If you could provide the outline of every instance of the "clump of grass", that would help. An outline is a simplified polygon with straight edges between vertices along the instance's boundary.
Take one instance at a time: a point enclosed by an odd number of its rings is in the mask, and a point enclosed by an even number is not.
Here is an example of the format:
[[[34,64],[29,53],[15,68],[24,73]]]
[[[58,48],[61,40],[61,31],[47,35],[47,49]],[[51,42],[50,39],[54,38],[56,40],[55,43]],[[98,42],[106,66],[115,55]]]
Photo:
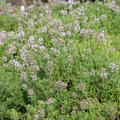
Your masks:
[[[18,27],[18,22],[17,18],[10,16],[12,15],[6,14],[5,15],[1,15],[0,18],[0,30],[11,31],[16,31]]]

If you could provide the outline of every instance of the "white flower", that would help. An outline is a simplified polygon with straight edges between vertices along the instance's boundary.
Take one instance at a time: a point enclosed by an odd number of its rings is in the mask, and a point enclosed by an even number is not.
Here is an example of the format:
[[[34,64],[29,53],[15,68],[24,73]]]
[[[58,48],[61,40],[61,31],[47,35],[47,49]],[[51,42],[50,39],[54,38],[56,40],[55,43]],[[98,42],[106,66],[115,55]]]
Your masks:
[[[66,10],[62,10],[59,12],[63,15],[67,15],[67,11]]]
[[[75,24],[74,29],[75,32],[80,32],[81,28],[80,28],[79,24]]]
[[[39,46],[39,48],[42,52],[43,51],[46,49],[45,46],[41,45],[43,46]]]
[[[10,31],[8,34],[9,37],[14,37],[15,33],[14,31]]]
[[[65,37],[66,35],[66,33],[65,32],[61,32],[58,34],[62,37]]]
[[[7,38],[7,32],[3,31],[4,32],[0,32],[0,39],[3,40]]]
[[[56,48],[53,48],[52,46],[51,50],[54,55],[59,56],[60,54],[60,50]]]
[[[25,6],[22,5],[20,8],[20,11],[23,12],[25,11]]]
[[[22,37],[26,34],[22,31],[21,31],[15,36],[20,37]]]
[[[11,54],[15,53],[16,47],[15,45],[11,44],[9,45],[8,46],[8,50],[6,52],[7,54]]]
[[[56,90],[62,89],[66,89],[67,85],[67,83],[61,81],[57,81],[56,80],[55,85]]]
[[[0,46],[4,46],[2,45],[4,44],[2,39],[0,39]]]
[[[35,95],[35,93],[33,89],[32,88],[28,90],[28,95],[33,96]]]
[[[55,102],[55,99],[51,98],[49,98],[46,102],[46,104],[51,104]]]
[[[27,84],[23,83],[22,86],[23,89],[27,88]]]
[[[33,20],[29,20],[28,22],[28,26],[31,27],[33,27],[35,23],[34,22]]]
[[[43,41],[43,38],[39,38],[38,41],[40,43],[44,42]]]
[[[45,33],[43,32],[47,32],[47,28],[48,27],[44,26],[41,31],[41,32]]]
[[[45,117],[45,110],[43,109],[39,109],[38,112],[40,117]]]
[[[37,80],[37,75],[33,73],[31,76],[32,80],[35,80],[33,81]]]
[[[43,100],[39,100],[38,103],[41,104],[46,104]]]
[[[13,59],[14,60],[10,60],[10,63],[16,67],[21,67],[21,64],[17,61]]]
[[[108,7],[114,11],[118,13],[120,13],[120,6],[115,3],[117,2],[113,1],[112,2],[107,4]]]
[[[106,19],[107,17],[107,15],[103,14],[101,15],[101,19]]]
[[[106,42],[106,37],[104,31],[105,30],[101,31],[98,37],[99,40],[104,42],[105,40]]]
[[[102,68],[101,75],[102,78],[107,78],[108,76],[108,75],[105,68]]]
[[[20,25],[19,25],[18,29],[19,33],[21,31],[23,31],[23,27]]]
[[[39,120],[40,118],[39,114],[35,114],[34,117],[35,120]]]
[[[36,70],[37,71],[41,70],[40,69],[38,65],[32,65],[32,69]]]
[[[22,73],[21,71],[21,78],[22,80],[26,80],[27,78],[27,73],[23,71]]]
[[[43,15],[42,12],[41,14],[40,12],[39,17],[41,17],[42,19]]]
[[[85,99],[84,99],[80,101],[80,106],[82,110],[84,110],[88,109],[89,105],[89,100]]]
[[[83,83],[81,83],[77,85],[77,89],[80,91],[84,91],[85,89],[85,84]]]
[[[3,40],[7,38],[7,34],[4,30],[3,32],[0,32],[0,44],[2,47],[3,43],[4,45]]]
[[[31,46],[36,52],[39,47],[39,45],[37,44],[31,44]]]
[[[71,3],[69,6],[69,10],[73,11],[71,10],[73,10],[73,5]]]
[[[7,62],[7,57],[3,56],[2,59],[4,62]]]
[[[118,64],[117,66],[115,63],[110,63],[109,67],[111,70],[111,72],[114,72],[119,70]]]
[[[45,53],[43,57],[45,58],[43,59],[50,59],[50,55],[46,53]]]
[[[32,44],[34,43],[34,36],[29,36],[29,43]]]
[[[71,36],[71,31],[69,29],[66,33],[66,35]]]

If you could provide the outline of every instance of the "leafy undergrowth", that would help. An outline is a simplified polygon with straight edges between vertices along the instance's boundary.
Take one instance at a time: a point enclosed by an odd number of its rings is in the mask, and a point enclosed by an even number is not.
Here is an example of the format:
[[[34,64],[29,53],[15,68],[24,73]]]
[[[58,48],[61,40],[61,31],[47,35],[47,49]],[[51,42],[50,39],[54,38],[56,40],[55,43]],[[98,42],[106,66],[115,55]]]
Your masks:
[[[120,100],[120,58],[119,60],[120,52],[119,44],[120,46],[120,15],[118,14],[118,5],[114,2],[110,3],[114,6],[117,6],[112,8],[108,3],[101,3],[97,2],[95,3],[90,3],[70,5],[62,5],[51,8],[47,7],[36,7],[32,6],[26,8],[26,11],[17,12],[17,22],[13,17],[1,16],[0,20],[3,32],[0,32],[0,77],[1,75],[0,84],[0,119],[3,120],[120,120],[120,108],[119,104]]]

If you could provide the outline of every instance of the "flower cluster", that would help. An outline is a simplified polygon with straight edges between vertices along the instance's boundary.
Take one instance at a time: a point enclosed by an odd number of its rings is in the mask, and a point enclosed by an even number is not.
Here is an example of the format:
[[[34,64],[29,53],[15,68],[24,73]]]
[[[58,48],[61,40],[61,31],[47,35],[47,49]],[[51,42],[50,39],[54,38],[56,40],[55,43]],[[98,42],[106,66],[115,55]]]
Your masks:
[[[117,5],[115,1],[113,1],[107,4],[107,6],[111,9],[119,14],[120,12],[120,6]]]
[[[104,110],[103,100],[107,105],[108,101],[111,102],[118,101],[116,90],[119,77],[114,76],[119,73],[119,60],[116,64],[115,60],[116,56],[119,55],[119,47],[115,47],[116,43],[119,43],[119,36],[111,35],[112,25],[107,26],[107,22],[109,17],[109,12],[104,14],[101,7],[95,7],[95,9],[88,6],[92,4],[81,4],[77,5],[75,4],[71,4],[67,6],[60,7],[59,9],[56,9],[57,5],[54,9],[49,6],[21,6],[18,10],[20,11],[16,14],[19,16],[18,20],[18,24],[17,28],[13,31],[8,32],[4,31],[0,32],[0,75],[4,75],[1,78],[2,83],[10,89],[6,91],[2,85],[1,90],[6,95],[1,97],[1,100],[5,102],[7,101],[6,106],[13,106],[13,108],[7,109],[9,116],[15,119],[18,119],[16,116],[20,116],[19,119],[36,119],[34,120],[47,119],[70,119],[70,117],[76,115],[76,120],[77,119],[83,119],[85,118],[77,118],[83,111],[86,116],[87,113],[86,120],[88,115],[93,113],[96,115],[95,119],[103,119],[97,112],[105,111]],[[114,11],[119,12],[119,6],[117,6],[115,2],[113,2],[107,6]],[[15,99],[17,98],[16,93],[20,94],[20,99]],[[113,84],[113,77],[117,77],[115,83]],[[113,112],[112,107],[110,113],[113,118],[116,115],[112,115],[111,111]],[[23,115],[22,111],[25,111],[25,108],[27,112]],[[112,42],[108,40],[113,38],[115,38]],[[91,9],[91,14],[90,15],[88,9]],[[15,100],[12,104],[10,99]],[[16,85],[11,87],[11,84],[15,84]],[[106,110],[105,114],[109,115]],[[21,111],[22,104],[24,106]],[[15,92],[16,88],[19,91]],[[94,113],[95,110],[99,110],[98,111]],[[117,23],[115,20],[115,26]],[[109,61],[113,61],[110,64]],[[10,113],[12,110],[12,116]],[[103,4],[101,2],[100,6]],[[20,101],[18,103],[15,101]],[[15,114],[20,112],[20,114]],[[115,34],[117,33],[115,30]],[[79,116],[81,117],[85,115]]]
[[[7,32],[3,31],[4,32],[0,32],[0,46],[3,46],[4,45],[4,41],[7,37]]]

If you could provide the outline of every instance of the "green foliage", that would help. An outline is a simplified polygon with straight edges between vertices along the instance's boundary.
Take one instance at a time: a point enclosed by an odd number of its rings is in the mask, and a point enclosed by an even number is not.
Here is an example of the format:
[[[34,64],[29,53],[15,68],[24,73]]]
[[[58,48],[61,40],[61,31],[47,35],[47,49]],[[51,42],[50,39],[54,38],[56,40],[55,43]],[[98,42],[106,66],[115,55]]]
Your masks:
[[[51,8],[47,7],[40,7],[30,8],[26,10],[26,13],[18,12],[18,17],[22,20],[18,22],[17,18],[13,17],[10,15],[4,15],[0,16],[0,30],[7,32],[0,32],[0,82],[0,120],[51,120],[102,120],[119,120],[120,84],[119,80],[120,76],[120,62],[119,58],[120,54],[120,30],[119,32],[120,24],[120,16],[115,10],[107,7],[107,2],[101,4],[97,2],[98,3],[88,3],[68,5],[59,5]]]
[[[0,3],[5,3],[5,0],[0,0]]]
[[[6,14],[7,15],[1,15],[0,18],[0,30],[10,31],[14,31],[17,30],[18,25],[18,21],[17,18],[11,16]]]

